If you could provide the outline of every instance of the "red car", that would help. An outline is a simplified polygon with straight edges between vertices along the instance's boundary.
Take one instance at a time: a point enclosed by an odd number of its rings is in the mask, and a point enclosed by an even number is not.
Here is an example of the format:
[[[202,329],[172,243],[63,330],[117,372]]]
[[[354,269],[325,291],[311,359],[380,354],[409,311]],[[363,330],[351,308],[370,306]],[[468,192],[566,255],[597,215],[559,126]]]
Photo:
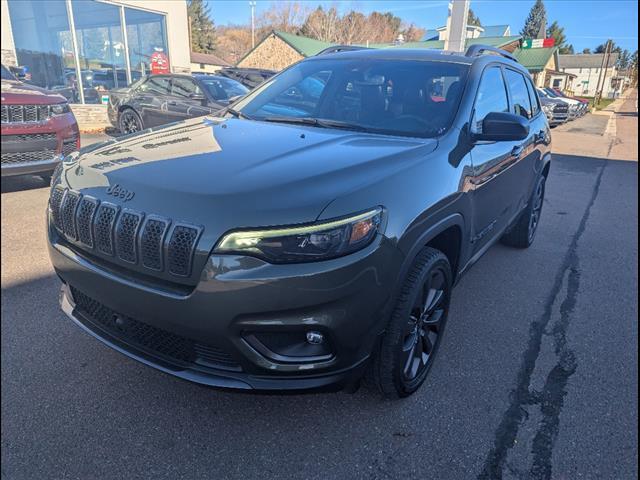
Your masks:
[[[39,87],[21,82],[2,64],[1,90],[1,176],[32,174],[48,179],[64,156],[80,148],[80,137],[77,122],[64,97]]]

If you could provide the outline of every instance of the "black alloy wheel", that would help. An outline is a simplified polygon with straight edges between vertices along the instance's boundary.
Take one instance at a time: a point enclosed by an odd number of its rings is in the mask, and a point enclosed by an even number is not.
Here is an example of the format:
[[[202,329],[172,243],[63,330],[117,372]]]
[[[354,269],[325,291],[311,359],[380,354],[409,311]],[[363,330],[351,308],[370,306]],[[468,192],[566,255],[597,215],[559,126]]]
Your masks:
[[[402,350],[403,373],[407,382],[411,383],[421,380],[426,373],[429,363],[432,359],[439,341],[443,321],[446,315],[446,300],[447,296],[445,274],[441,269],[433,269],[425,281],[420,294],[416,296],[406,327]]]
[[[528,242],[532,243],[534,239],[540,219],[543,205],[545,189],[544,175],[538,182],[532,198],[531,200],[532,204],[528,227]]]
[[[366,377],[366,382],[390,398],[400,398],[409,396],[419,388],[426,378],[441,342],[448,315],[453,276],[449,260],[441,251],[428,247],[424,247],[414,261],[403,284],[388,325],[379,345],[374,351]]]
[[[119,128],[122,133],[126,134],[130,134],[138,132],[143,129],[142,121],[135,111],[127,109],[120,113],[119,122]]]

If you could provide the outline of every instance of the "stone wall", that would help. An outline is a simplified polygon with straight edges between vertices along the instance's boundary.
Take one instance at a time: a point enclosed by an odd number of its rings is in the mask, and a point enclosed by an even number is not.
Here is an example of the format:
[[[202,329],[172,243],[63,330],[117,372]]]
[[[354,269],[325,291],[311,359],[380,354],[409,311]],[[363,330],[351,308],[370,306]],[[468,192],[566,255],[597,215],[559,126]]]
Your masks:
[[[253,68],[261,68],[279,71],[304,58],[304,57],[276,35],[272,33],[252,51],[238,63],[238,67]]]
[[[78,123],[79,129],[86,132],[103,130],[111,125],[108,119],[107,112],[107,105],[93,105],[71,104],[70,106]]]

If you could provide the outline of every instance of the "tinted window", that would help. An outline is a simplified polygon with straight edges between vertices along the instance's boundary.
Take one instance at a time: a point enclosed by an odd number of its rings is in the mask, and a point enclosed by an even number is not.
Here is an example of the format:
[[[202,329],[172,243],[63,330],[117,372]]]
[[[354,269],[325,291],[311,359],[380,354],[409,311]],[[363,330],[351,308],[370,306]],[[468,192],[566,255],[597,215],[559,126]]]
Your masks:
[[[526,79],[526,83],[532,108],[532,115],[534,116],[538,113],[540,109],[539,100],[536,93],[535,89],[532,84],[530,79]]]
[[[269,117],[305,117],[342,123],[345,128],[363,129],[374,132],[412,136],[430,137],[440,135],[450,126],[459,104],[468,69],[467,65],[442,62],[380,59],[319,59],[302,62],[293,66],[256,89],[237,105],[242,112],[259,120]]]
[[[200,77],[199,82],[215,100],[227,100],[233,97],[245,95],[249,90],[237,81],[230,79],[218,77]]]
[[[172,95],[173,95],[185,98],[189,98],[191,95],[200,94],[202,93],[199,87],[195,83],[194,81],[188,78],[180,77],[173,77],[171,84],[171,91]]]
[[[484,71],[476,97],[474,109],[474,115],[472,124],[474,132],[482,132],[482,122],[489,113],[496,112],[508,112],[508,98],[500,67],[490,67]]]
[[[525,79],[523,75],[510,69],[505,69],[505,76],[511,95],[512,107],[511,112],[529,119],[532,115],[532,110]]]
[[[166,95],[170,93],[170,79],[167,77],[150,77],[145,83],[140,86],[139,90],[143,92],[153,93],[162,95]]]

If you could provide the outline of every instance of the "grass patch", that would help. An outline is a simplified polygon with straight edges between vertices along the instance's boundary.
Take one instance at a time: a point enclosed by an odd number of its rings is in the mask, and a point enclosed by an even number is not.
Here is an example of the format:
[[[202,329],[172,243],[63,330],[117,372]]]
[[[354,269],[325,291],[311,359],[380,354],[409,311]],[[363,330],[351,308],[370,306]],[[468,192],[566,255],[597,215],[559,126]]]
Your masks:
[[[602,98],[600,101],[595,107],[596,110],[601,110],[605,108],[615,101],[615,99],[611,98]],[[594,97],[588,97],[584,96],[580,98],[584,98],[589,100],[589,105],[592,109],[594,106]]]

